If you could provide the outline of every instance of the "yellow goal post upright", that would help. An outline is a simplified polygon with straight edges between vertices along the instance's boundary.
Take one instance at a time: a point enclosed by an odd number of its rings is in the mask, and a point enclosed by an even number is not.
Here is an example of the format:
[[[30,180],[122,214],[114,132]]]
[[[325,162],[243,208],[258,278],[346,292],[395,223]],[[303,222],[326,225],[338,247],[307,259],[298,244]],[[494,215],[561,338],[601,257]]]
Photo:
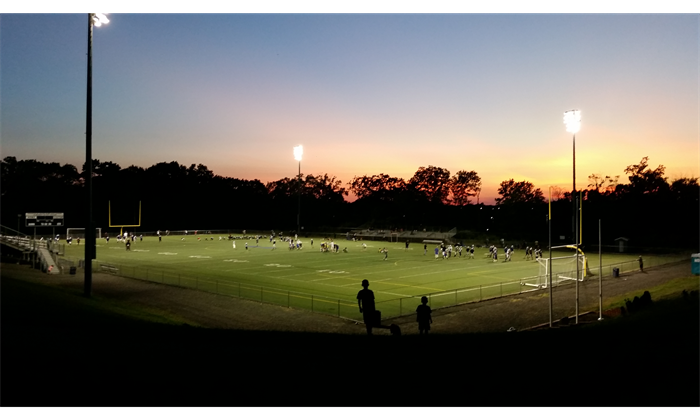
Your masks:
[[[133,224],[129,225],[123,224],[115,224],[113,225],[111,221],[111,201],[108,201],[108,224],[110,228],[113,227],[119,227],[120,229],[120,233],[118,234],[122,235],[123,233],[123,228],[128,227],[140,227],[141,225],[141,201],[139,201],[139,203],[138,224],[134,225]]]
[[[583,251],[579,248],[578,247],[578,251],[579,257],[582,262],[582,269],[584,273],[583,277],[589,276],[593,275],[589,268],[588,261],[588,260]],[[574,245],[565,245],[566,248],[570,248],[576,250],[577,247]]]

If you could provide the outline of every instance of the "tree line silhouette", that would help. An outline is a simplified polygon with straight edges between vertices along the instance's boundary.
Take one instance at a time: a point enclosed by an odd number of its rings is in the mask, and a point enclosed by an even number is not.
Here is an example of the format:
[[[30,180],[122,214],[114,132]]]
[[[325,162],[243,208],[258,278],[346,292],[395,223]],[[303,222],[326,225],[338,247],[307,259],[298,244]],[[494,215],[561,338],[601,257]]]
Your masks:
[[[548,205],[545,194],[528,181],[503,180],[500,184],[495,206],[479,202],[482,180],[475,171],[460,170],[453,175],[447,169],[433,166],[421,167],[407,180],[385,174],[356,176],[347,184],[328,174],[307,174],[266,183],[216,175],[203,164],[182,165],[175,161],[158,163],[145,169],[134,165],[124,168],[113,162],[95,160],[93,164],[93,219],[105,231],[108,225],[108,203],[111,208],[113,224],[132,224],[137,216],[138,202],[142,202],[142,225],[138,231],[201,229],[276,229],[295,230],[298,199],[301,203],[301,224],[306,232],[331,231],[359,227],[383,229],[432,230],[457,228],[472,233],[474,237],[546,241]],[[598,218],[603,220],[605,242],[609,243],[623,235],[637,245],[668,247],[697,245],[700,189],[697,178],[679,178],[668,182],[663,164],[651,170],[648,157],[643,157],[640,162],[626,167],[627,184],[620,182],[620,176],[591,174],[587,188],[575,193],[582,196],[583,240],[598,243]],[[9,227],[22,226],[25,212],[64,212],[67,227],[83,227],[86,216],[85,164],[80,172],[74,165],[23,160],[8,155],[1,163],[2,224]],[[573,213],[572,192],[552,187],[553,239],[573,243]],[[350,193],[358,198],[352,202],[346,200]]]

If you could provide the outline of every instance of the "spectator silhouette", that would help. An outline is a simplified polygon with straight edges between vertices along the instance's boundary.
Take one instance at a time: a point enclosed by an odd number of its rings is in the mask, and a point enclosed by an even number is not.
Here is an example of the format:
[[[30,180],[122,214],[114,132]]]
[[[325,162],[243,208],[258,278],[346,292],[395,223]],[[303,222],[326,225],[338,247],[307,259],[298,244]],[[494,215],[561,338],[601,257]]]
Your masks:
[[[420,334],[427,334],[430,329],[430,324],[432,323],[431,308],[427,305],[428,299],[425,295],[421,299],[422,304],[418,306],[416,310],[417,316],[417,320]]]
[[[365,323],[368,335],[372,335],[372,328],[375,321],[375,302],[374,293],[368,288],[369,284],[368,280],[364,279],[362,282],[363,289],[358,292],[357,296],[360,313],[362,313],[364,322]]]

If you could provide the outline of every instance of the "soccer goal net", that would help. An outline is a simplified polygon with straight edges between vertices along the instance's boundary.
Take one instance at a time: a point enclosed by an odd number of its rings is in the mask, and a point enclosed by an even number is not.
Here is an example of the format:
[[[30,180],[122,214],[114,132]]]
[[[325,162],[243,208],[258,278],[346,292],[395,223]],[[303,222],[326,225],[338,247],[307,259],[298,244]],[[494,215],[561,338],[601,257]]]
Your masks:
[[[74,239],[80,238],[83,239],[85,238],[85,228],[67,228],[66,233],[66,237],[70,237]],[[96,238],[100,238],[102,237],[101,228],[96,228],[95,236]]]
[[[556,286],[565,281],[583,281],[587,275],[591,275],[590,271],[587,264],[587,259],[585,255],[581,254],[578,255],[578,269],[576,255],[549,258],[540,258],[537,260],[539,264],[539,273],[537,277],[528,279],[528,281],[521,283],[524,285],[541,288],[545,288],[549,286],[550,276],[551,275],[552,286]]]

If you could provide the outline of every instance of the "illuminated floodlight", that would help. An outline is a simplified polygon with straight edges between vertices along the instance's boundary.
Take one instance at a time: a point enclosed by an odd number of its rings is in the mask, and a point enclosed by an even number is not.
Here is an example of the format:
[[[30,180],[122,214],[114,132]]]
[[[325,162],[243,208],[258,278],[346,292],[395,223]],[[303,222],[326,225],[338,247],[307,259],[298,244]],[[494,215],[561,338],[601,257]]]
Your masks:
[[[93,161],[92,156],[92,56],[93,34],[93,27],[109,23],[109,20],[105,13],[87,13],[88,21],[87,30],[88,28],[87,77],[86,126],[85,136],[86,144],[86,158],[85,160],[87,169],[85,189],[87,194],[87,218],[86,216],[85,248],[84,293],[86,297],[91,297],[92,279],[92,260],[96,258],[95,251],[95,233],[93,221],[92,166],[90,163]]]
[[[300,161],[302,160],[303,150],[303,146],[301,145],[294,147],[294,156],[295,160]]]
[[[577,265],[576,270],[577,280],[579,277],[579,265],[578,260],[580,240],[579,231],[579,205],[576,193],[576,162],[575,153],[576,149],[575,144],[575,134],[580,130],[581,122],[581,111],[576,109],[564,112],[564,122],[566,126],[566,131],[573,134],[573,179],[572,198],[574,218],[574,237],[576,245],[576,259]],[[575,292],[576,298],[575,310],[576,316],[575,321],[577,325],[579,322],[579,290],[578,281],[576,281],[576,288]],[[550,324],[551,322],[551,284],[550,280]],[[550,250],[551,248],[551,229],[550,231]]]
[[[93,13],[92,16],[93,25],[97,27],[99,27],[103,24],[105,24],[109,23],[109,19],[107,18],[106,13]]]
[[[581,122],[581,110],[572,110],[564,113],[564,122],[566,126],[566,131],[575,134],[580,130]]]

